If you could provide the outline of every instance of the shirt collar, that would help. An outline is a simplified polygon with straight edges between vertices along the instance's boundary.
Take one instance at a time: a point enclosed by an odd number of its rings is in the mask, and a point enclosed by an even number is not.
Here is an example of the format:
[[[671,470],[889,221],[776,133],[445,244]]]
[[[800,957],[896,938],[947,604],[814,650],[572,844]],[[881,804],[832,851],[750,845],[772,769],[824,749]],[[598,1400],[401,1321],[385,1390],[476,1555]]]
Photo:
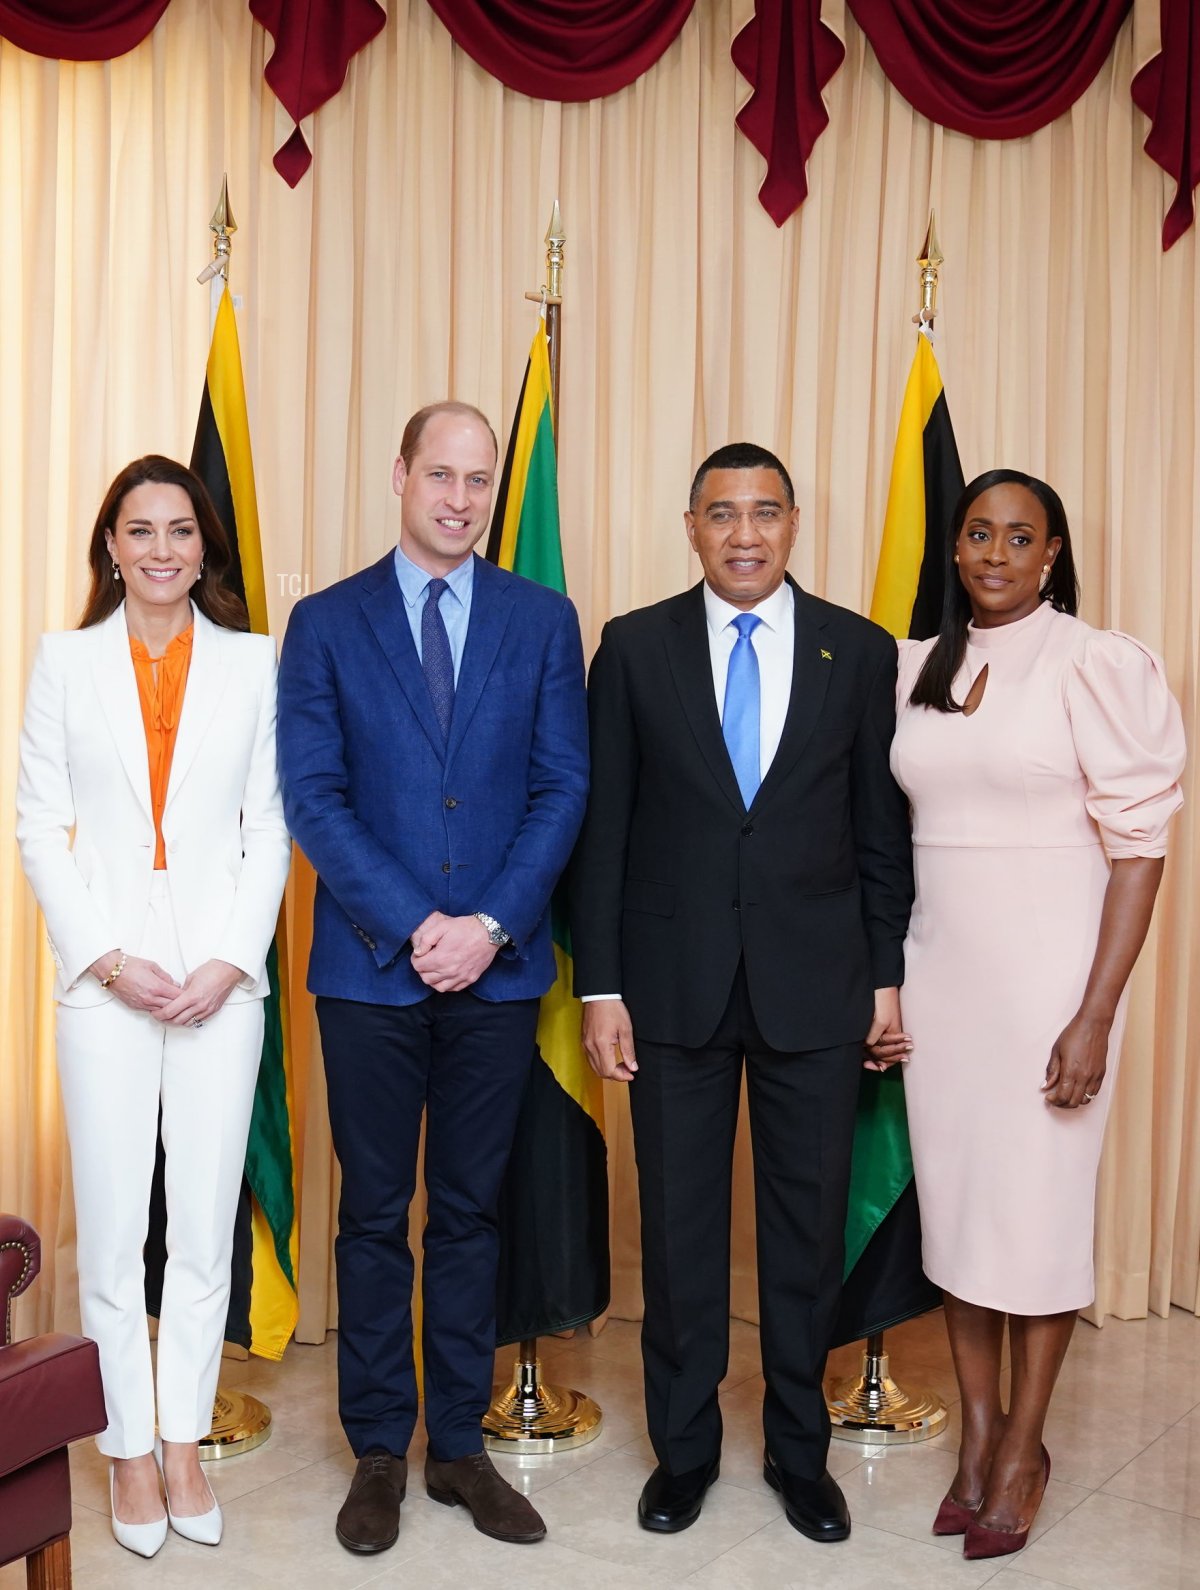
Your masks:
[[[751,610],[766,627],[777,633],[793,608],[794,600],[790,586],[785,579],[776,590]],[[742,611],[718,596],[705,581],[703,588],[703,595],[707,624],[715,637],[732,624]]]
[[[403,597],[408,607],[412,608],[424,599],[426,590],[433,576],[413,562],[397,544],[394,556],[396,575]],[[466,606],[473,588],[473,574],[476,558],[473,553],[445,577],[450,591],[462,606]]]

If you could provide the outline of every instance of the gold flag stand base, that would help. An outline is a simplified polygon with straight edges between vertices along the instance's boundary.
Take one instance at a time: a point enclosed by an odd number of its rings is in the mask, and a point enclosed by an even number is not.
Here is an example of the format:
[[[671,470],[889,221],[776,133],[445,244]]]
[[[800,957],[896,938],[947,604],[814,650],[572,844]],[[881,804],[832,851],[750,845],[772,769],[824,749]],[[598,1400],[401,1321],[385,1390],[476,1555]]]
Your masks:
[[[199,1441],[199,1457],[203,1463],[248,1452],[261,1445],[269,1438],[271,1427],[271,1413],[266,1404],[251,1394],[235,1390],[227,1391],[218,1386],[214,1404],[212,1427],[208,1435]]]
[[[484,1447],[497,1454],[544,1455],[568,1451],[588,1443],[600,1433],[603,1416],[600,1408],[589,1396],[568,1388],[543,1385],[536,1338],[520,1342],[511,1384],[493,1400],[483,1421]]]
[[[864,1345],[861,1374],[827,1382],[825,1392],[834,1438],[881,1445],[909,1443],[933,1438],[944,1429],[947,1419],[947,1407],[934,1393],[919,1389],[903,1390],[889,1375],[889,1357],[884,1349],[882,1332],[869,1337]]]

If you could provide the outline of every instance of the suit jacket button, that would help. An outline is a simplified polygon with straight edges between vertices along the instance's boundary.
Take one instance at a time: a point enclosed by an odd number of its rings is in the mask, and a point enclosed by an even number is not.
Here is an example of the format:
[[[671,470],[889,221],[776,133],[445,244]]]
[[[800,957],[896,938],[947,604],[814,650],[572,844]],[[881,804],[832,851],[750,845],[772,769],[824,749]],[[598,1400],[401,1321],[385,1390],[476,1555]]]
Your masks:
[[[450,861],[446,861],[442,863],[441,869],[444,874],[448,874],[452,871]]]
[[[445,800],[445,806],[449,809],[455,809],[458,803],[456,798],[452,797],[447,797]]]
[[[732,909],[735,911],[740,911],[740,903],[737,899],[732,902]]]
[[[753,824],[746,823],[740,830],[742,837],[750,837],[754,832]]]

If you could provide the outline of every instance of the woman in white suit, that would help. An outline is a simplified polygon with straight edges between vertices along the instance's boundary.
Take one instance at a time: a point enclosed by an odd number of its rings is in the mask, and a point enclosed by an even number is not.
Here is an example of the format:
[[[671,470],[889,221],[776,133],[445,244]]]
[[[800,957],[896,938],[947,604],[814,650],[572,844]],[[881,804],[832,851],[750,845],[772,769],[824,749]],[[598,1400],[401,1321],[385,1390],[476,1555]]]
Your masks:
[[[58,1064],[73,1166],[82,1326],[99,1344],[108,1423],[97,1444],[109,1458],[113,1529],[118,1542],[148,1557],[162,1545],[168,1524],[190,1539],[217,1544],[222,1517],[199,1464],[197,1442],[209,1430],[230,1284],[233,1229],[262,1040],[265,965],[291,857],[275,768],[275,650],[269,638],[248,634],[245,607],[222,581],[232,562],[229,543],[202,483],[183,465],[152,455],[122,469],[101,505],[90,544],[91,589],[78,630],[43,636],[30,682],[22,737],[18,794],[18,837],[23,865],[44,914],[55,962]],[[158,1338],[157,1410],[166,1517],[155,1462],[155,1389],[145,1312],[143,1257],[160,1109],[166,1164],[168,1246]]]

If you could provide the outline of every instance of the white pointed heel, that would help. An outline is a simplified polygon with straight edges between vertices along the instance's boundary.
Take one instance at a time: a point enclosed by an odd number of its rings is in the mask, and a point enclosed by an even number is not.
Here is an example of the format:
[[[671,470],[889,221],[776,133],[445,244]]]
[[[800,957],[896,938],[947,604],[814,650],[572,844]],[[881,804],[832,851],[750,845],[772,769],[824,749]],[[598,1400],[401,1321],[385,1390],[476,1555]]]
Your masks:
[[[223,1517],[221,1509],[214,1496],[212,1507],[203,1514],[179,1517],[172,1511],[169,1491],[163,1470],[161,1438],[156,1435],[154,1449],[156,1461],[163,1476],[164,1490],[166,1496],[167,1518],[172,1529],[184,1538],[203,1545],[216,1546],[221,1542],[223,1528]],[[209,1483],[210,1495],[214,1494]]]
[[[117,1517],[115,1507],[115,1465],[110,1462],[109,1474],[110,1482],[110,1507],[112,1531],[115,1539],[122,1547],[146,1558],[151,1558],[160,1550],[166,1539],[168,1521],[165,1516],[149,1523],[137,1524],[124,1522]]]

